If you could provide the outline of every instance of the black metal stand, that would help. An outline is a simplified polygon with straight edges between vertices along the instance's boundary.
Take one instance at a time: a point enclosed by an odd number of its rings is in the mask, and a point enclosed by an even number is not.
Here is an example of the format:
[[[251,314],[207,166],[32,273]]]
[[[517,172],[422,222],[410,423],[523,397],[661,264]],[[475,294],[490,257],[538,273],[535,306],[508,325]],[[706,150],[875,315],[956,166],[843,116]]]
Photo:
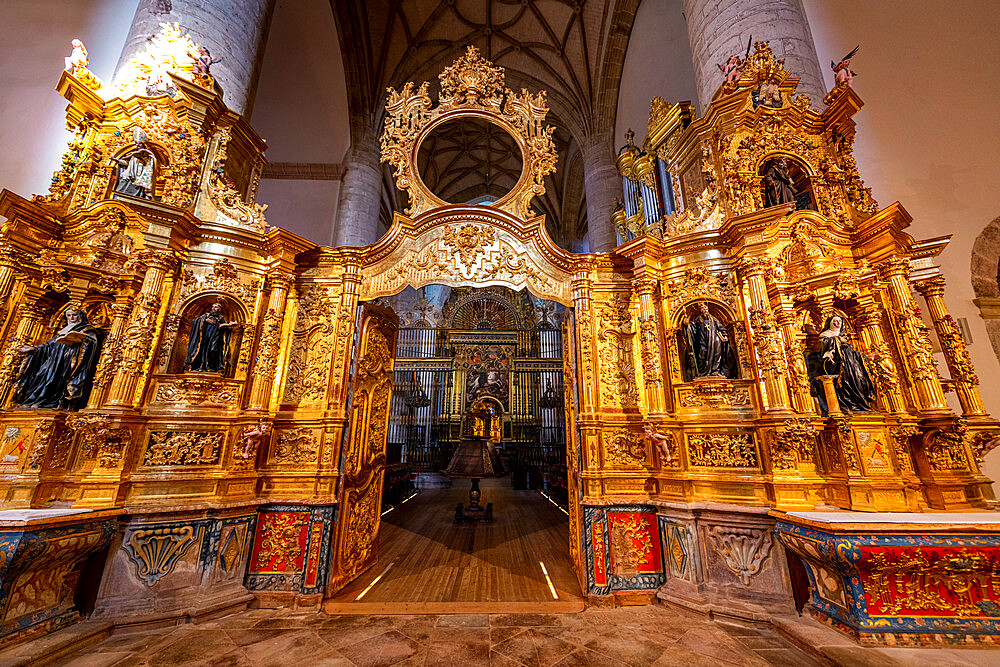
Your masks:
[[[460,502],[456,507],[454,522],[461,523],[464,521],[477,521],[481,520],[487,523],[492,523],[494,518],[492,503],[488,503],[484,508],[480,503],[481,495],[481,491],[478,478],[473,478],[469,495],[469,505],[465,508]]]

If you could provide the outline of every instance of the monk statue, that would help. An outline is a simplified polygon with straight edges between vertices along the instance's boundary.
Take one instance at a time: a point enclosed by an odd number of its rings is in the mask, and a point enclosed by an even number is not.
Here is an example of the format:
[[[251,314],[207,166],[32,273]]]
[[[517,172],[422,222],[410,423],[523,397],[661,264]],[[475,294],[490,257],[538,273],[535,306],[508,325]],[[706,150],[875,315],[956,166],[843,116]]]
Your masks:
[[[25,355],[16,384],[13,402],[17,406],[42,409],[78,410],[86,406],[99,356],[101,341],[98,330],[89,325],[86,314],[79,308],[68,308],[64,313],[64,324],[47,343],[33,346],[20,346],[17,351]]]
[[[765,203],[766,207],[789,203],[795,203],[797,194],[792,180],[788,172],[788,159],[781,155],[767,170],[764,177]]]
[[[227,370],[231,333],[233,329],[239,326],[236,321],[226,321],[221,303],[213,303],[209,311],[195,318],[192,322],[189,338],[188,351],[185,361],[185,370],[220,373]]]
[[[722,322],[711,314],[707,303],[703,302],[698,305],[698,315],[684,323],[681,329],[682,344],[685,349],[685,375],[688,380],[707,377],[718,378],[736,378],[734,358],[730,344],[728,332]]]

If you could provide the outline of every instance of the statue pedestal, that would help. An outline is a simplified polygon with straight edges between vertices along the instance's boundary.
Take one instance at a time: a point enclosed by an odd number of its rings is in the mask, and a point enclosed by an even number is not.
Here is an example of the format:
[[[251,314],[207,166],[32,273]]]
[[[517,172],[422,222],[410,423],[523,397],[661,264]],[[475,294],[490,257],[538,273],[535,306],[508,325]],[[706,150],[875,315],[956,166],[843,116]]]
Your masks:
[[[781,543],[804,562],[810,588],[808,608],[815,617],[863,643],[879,645],[1000,644],[1000,586],[996,573],[1000,571],[1000,516],[994,513],[770,512],[777,521],[774,529]]]
[[[840,415],[842,413],[837,396],[835,382],[839,376],[835,375],[818,376],[822,383],[825,397],[828,408],[828,415]]]

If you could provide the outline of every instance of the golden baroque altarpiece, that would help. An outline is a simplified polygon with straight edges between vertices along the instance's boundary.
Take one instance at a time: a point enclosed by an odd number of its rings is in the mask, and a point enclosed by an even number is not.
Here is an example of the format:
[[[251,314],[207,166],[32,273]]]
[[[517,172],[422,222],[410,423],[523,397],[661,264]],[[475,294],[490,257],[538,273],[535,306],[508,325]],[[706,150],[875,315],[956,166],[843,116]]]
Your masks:
[[[363,248],[322,248],[268,223],[255,199],[266,147],[245,119],[224,107],[210,80],[171,63],[174,94],[149,96],[138,86],[107,90],[80,71],[65,71],[57,88],[69,101],[66,124],[76,133],[49,193],[29,200],[3,190],[0,277],[4,448],[0,460],[5,507],[117,509],[121,526],[105,571],[96,614],[139,613],[157,598],[159,608],[207,608],[223,599],[271,604],[315,604],[375,562],[396,318],[377,298],[430,284],[521,288],[570,308],[564,326],[571,556],[586,594],[651,597],[665,581],[679,601],[704,609],[721,602],[736,615],[791,601],[785,558],[772,544],[775,520],[767,510],[923,511],[992,508],[995,499],[978,460],[998,423],[984,411],[975,371],[943,299],[944,283],[934,261],[948,239],[915,240],[904,232],[911,219],[899,203],[880,209],[861,179],[851,151],[860,99],[848,85],[834,88],[817,114],[765,43],[758,43],[735,90],[721,90],[700,119],[688,107],[654,100],[643,147],[618,156],[623,176],[649,184],[657,158],[671,173],[679,210],[652,223],[616,215],[626,242],[609,253],[572,254],[555,246],[529,204],[557,166],[544,92],[510,92],[500,69],[471,49],[440,75],[440,99],[432,101],[426,83],[389,91],[381,153],[410,202],[379,241]],[[442,122],[473,116],[510,132],[524,156],[521,178],[511,193],[490,205],[446,204],[430,191],[415,168],[421,141]],[[23,408],[13,404],[25,346],[50,340],[71,309],[81,309],[101,340],[88,401],[77,411]],[[824,322],[837,314],[869,367],[877,399],[869,412],[837,409],[834,375],[824,376],[822,411],[804,360]],[[687,377],[681,340],[689,309],[702,302],[728,324],[735,365],[730,376]],[[186,371],[192,322],[220,303],[232,324],[225,372]],[[795,163],[813,206],[766,205],[762,170],[779,155]],[[154,156],[149,196],[130,196],[117,189],[118,163],[141,149]],[[144,57],[163,59],[188,38],[168,26]],[[937,333],[950,378],[934,365],[930,328]],[[778,105],[757,103],[763,84],[779,89]],[[957,394],[961,415],[948,408],[946,392]],[[914,302],[914,288],[927,300],[926,316]],[[170,593],[159,593],[157,582],[174,577]]]

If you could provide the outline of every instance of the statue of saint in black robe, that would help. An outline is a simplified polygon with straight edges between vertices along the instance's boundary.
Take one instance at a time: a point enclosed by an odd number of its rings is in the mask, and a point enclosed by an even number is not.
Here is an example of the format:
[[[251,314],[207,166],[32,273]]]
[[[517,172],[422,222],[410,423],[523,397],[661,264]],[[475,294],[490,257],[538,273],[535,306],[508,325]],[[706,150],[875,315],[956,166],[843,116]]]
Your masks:
[[[215,303],[211,307],[209,312],[194,318],[191,325],[187,355],[185,361],[185,370],[212,372],[225,372],[228,360],[232,327],[238,326],[236,322],[227,322],[224,316],[221,304]]]
[[[843,320],[838,314],[828,318],[819,338],[821,348],[809,355],[808,363],[811,379],[811,393],[819,401],[822,414],[828,414],[828,407],[820,376],[836,376],[835,385],[837,398],[842,410],[849,412],[858,412],[869,411],[875,399],[875,389],[868,370],[866,361],[863,355],[853,348],[843,329]]]
[[[735,361],[729,341],[728,331],[720,320],[710,314],[708,304],[700,303],[698,315],[684,324],[682,329],[683,343],[686,349],[685,359],[686,379],[707,377],[724,378],[736,378]]]
[[[765,206],[769,207],[781,204],[796,202],[797,193],[788,171],[787,159],[782,157],[769,167],[764,176]]]
[[[31,408],[77,410],[86,406],[99,356],[102,337],[99,331],[89,325],[86,314],[82,310],[71,308],[64,312],[65,323],[47,343],[34,346],[22,346],[18,351],[27,355],[22,363],[16,385],[13,401],[15,405]]]

